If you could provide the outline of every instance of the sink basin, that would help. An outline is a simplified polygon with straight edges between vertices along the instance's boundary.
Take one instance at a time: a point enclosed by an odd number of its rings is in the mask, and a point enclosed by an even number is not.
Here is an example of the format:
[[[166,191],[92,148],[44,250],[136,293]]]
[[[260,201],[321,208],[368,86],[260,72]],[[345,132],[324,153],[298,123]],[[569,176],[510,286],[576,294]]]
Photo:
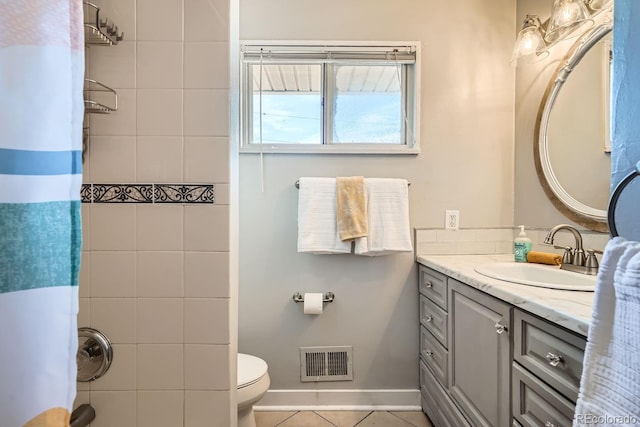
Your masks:
[[[485,276],[500,280],[526,285],[555,289],[568,290],[595,291],[596,276],[592,276],[563,270],[556,266],[528,263],[504,262],[494,262],[476,266],[475,271]]]

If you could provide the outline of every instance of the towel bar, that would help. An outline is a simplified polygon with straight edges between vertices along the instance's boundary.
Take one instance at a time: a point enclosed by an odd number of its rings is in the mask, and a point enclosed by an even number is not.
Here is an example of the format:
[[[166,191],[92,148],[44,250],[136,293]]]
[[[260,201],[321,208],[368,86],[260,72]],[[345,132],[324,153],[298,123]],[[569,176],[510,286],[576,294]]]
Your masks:
[[[296,180],[295,185],[296,188],[299,189],[299,180]],[[409,182],[406,184],[409,186],[412,184]]]
[[[334,300],[335,296],[333,292],[329,292],[325,293],[323,298],[323,302],[330,303]],[[302,294],[297,292],[293,296],[293,301],[297,303],[302,302],[304,302],[304,298]]]

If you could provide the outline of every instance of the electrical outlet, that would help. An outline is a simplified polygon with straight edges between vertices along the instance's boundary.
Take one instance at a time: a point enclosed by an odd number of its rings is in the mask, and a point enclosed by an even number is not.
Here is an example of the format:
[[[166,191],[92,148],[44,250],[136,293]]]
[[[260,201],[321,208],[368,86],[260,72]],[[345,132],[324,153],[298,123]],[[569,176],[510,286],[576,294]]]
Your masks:
[[[445,229],[450,230],[457,230],[459,227],[459,210],[446,210],[445,213]]]

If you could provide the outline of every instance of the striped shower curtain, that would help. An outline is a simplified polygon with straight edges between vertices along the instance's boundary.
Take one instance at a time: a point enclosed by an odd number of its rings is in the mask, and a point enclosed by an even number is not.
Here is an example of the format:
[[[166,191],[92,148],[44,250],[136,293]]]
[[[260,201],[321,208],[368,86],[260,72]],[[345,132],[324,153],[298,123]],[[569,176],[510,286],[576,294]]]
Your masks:
[[[0,0],[0,427],[67,427],[75,394],[78,296],[77,292],[81,236],[80,202],[83,101],[82,94],[84,63],[82,4],[80,0]]]

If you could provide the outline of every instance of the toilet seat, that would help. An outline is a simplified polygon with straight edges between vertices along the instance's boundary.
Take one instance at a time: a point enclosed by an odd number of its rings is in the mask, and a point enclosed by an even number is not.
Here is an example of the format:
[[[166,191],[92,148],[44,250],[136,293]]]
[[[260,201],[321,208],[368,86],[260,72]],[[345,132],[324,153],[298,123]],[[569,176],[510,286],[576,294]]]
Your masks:
[[[267,373],[268,367],[265,361],[257,357],[250,355],[238,353],[237,364],[238,362],[237,371],[237,387],[238,389],[246,387],[256,383],[262,379]]]

